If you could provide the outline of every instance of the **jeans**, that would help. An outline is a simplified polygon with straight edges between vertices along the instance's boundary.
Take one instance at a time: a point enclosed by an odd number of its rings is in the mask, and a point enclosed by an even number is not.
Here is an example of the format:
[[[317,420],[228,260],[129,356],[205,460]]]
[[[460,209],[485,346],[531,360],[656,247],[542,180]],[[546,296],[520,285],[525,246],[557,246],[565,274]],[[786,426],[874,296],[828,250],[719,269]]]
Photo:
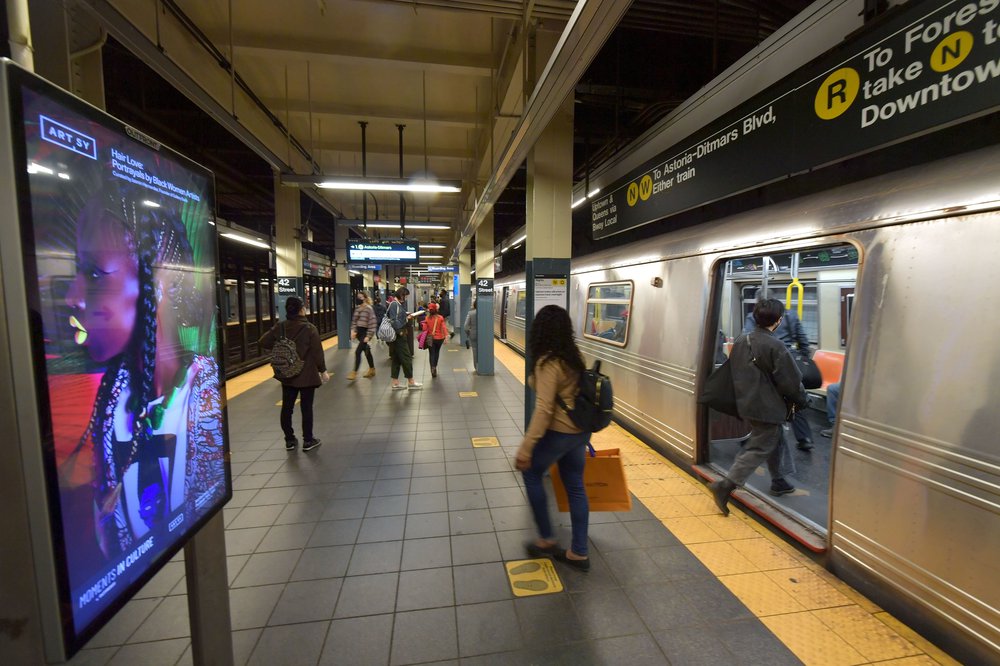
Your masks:
[[[286,440],[291,440],[296,436],[292,424],[292,417],[296,398],[300,396],[300,409],[302,420],[302,428],[304,441],[309,441],[313,439],[313,404],[316,387],[300,388],[282,384],[282,406],[280,416],[280,423]]]
[[[792,420],[792,429],[798,442],[811,441],[812,437],[812,430],[804,410],[798,410],[795,414]]]
[[[827,386],[826,408],[828,421],[831,426],[835,423],[839,402],[841,389],[841,383],[837,382]]]
[[[583,474],[590,433],[564,433],[548,430],[537,443],[532,455],[531,467],[522,473],[528,499],[541,539],[552,540],[554,535],[549,515],[545,490],[543,484],[544,475],[552,464],[558,463],[559,473],[567,492],[572,528],[571,550],[578,555],[584,556],[588,554],[587,540],[589,516],[589,505],[583,481]]]
[[[429,349],[430,363],[431,368],[436,368],[438,364],[440,355],[440,350],[445,340],[440,340],[432,339]]]
[[[354,370],[356,373],[360,366],[362,353],[364,353],[368,362],[369,368],[374,368],[374,363],[373,358],[369,344],[365,340],[367,333],[367,328],[363,327],[356,328],[356,337],[359,343],[355,353],[355,361]]]
[[[779,460],[776,454],[779,440],[782,436],[782,425],[750,420],[751,434],[747,443],[740,451],[726,475],[735,485],[742,486],[746,480],[756,469],[760,464],[766,461],[773,481],[782,477],[779,467]]]

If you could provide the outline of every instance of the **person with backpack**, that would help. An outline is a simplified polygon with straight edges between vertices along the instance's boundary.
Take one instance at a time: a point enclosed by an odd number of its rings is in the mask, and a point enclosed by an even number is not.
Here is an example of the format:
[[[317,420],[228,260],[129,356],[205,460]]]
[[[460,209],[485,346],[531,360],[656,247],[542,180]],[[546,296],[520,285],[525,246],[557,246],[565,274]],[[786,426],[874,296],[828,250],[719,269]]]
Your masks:
[[[360,366],[362,353],[366,355],[369,368],[363,377],[372,379],[376,373],[374,366],[374,362],[369,342],[374,337],[378,323],[368,294],[360,291],[357,296],[357,306],[352,317],[351,330],[351,340],[358,340],[358,346],[356,350],[354,369],[347,374],[347,379],[351,381],[355,380]]]
[[[534,389],[536,398],[533,414],[515,458],[516,468],[522,472],[526,491],[539,536],[525,547],[531,557],[552,556],[581,571],[589,571],[588,544],[589,504],[583,481],[584,465],[591,434],[576,425],[570,417],[579,391],[580,376],[585,370],[585,364],[574,339],[572,323],[566,310],[556,305],[547,305],[536,314],[530,329],[527,348],[529,360],[528,385]],[[548,511],[546,493],[543,485],[544,476],[552,464],[558,464],[560,476],[567,492],[572,528],[571,547],[566,551],[557,543]]]
[[[429,314],[421,324],[423,330],[426,334],[427,338],[425,346],[429,351],[431,374],[432,377],[437,377],[437,366],[439,361],[441,348],[447,338],[448,330],[446,321],[442,315],[438,313],[439,305],[433,302],[428,305],[428,310]]]
[[[438,302],[440,315],[444,318],[446,327],[450,327],[449,322],[451,315],[450,301],[449,299],[447,290],[443,289],[440,292],[440,297]],[[448,336],[450,340],[455,334],[454,330],[449,330]]]
[[[282,384],[282,407],[280,415],[280,423],[284,434],[286,451],[294,451],[298,444],[292,423],[295,400],[300,398],[303,440],[302,450],[307,453],[321,445],[321,441],[313,436],[313,406],[315,389],[329,379],[319,333],[315,326],[307,321],[303,313],[303,301],[297,297],[289,297],[285,303],[286,321],[277,324],[260,338],[258,343],[263,350],[272,353],[272,366],[276,377]]]
[[[396,335],[394,340],[390,342],[392,390],[410,389],[414,390],[422,388],[422,384],[415,381],[413,377],[412,358],[412,328],[411,321],[418,313],[408,314],[405,309],[405,300],[410,291],[405,287],[400,287],[395,293],[396,297],[389,306],[386,316],[391,323]],[[407,385],[401,385],[398,378],[401,368],[407,380]]]

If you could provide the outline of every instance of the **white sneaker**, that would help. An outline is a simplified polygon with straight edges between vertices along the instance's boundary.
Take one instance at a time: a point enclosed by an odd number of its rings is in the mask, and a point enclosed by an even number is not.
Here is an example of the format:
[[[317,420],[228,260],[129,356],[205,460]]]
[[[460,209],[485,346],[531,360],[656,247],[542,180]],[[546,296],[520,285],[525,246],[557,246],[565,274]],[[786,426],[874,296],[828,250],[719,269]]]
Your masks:
[[[391,386],[392,391],[393,390],[403,390],[407,387],[406,386],[402,384],[396,384]]]
[[[421,389],[423,385],[422,384],[418,382],[413,382],[415,383],[409,383],[406,387],[410,390],[417,390]]]

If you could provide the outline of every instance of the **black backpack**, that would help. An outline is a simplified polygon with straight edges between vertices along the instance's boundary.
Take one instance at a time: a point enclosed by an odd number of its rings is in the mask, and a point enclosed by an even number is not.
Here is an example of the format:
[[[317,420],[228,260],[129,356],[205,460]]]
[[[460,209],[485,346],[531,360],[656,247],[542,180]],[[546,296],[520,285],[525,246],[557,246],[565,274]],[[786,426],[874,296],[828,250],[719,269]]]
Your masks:
[[[600,372],[601,361],[596,361],[591,369],[585,369],[580,375],[578,386],[579,390],[574,402],[574,406],[570,410],[562,398],[557,395],[557,402],[577,427],[586,432],[597,432],[608,426],[612,419],[613,401],[613,391],[610,378]]]
[[[272,349],[271,367],[274,373],[274,377],[280,380],[285,379],[292,379],[300,374],[304,366],[304,362],[298,355],[294,339],[307,327],[303,325],[292,340],[285,336],[285,322],[280,322],[278,336]]]

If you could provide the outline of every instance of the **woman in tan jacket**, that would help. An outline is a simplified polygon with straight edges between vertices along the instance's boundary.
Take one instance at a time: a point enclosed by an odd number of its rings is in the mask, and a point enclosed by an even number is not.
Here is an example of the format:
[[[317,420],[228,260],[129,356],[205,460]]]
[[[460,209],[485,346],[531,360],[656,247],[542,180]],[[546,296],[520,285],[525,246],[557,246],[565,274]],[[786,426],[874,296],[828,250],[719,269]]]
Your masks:
[[[571,410],[577,394],[580,374],[586,367],[574,340],[572,323],[566,310],[554,305],[547,305],[536,314],[530,330],[528,348],[530,363],[528,383],[535,390],[536,400],[532,417],[516,457],[516,466],[523,474],[526,492],[539,533],[539,538],[525,546],[532,557],[550,555],[581,571],[589,570],[587,535],[588,531],[589,505],[584,486],[583,475],[589,433],[583,432],[573,424],[566,410],[557,405],[558,395]],[[555,538],[548,511],[543,479],[549,467],[558,463],[561,480],[567,491],[572,527],[571,549],[563,551]]]

